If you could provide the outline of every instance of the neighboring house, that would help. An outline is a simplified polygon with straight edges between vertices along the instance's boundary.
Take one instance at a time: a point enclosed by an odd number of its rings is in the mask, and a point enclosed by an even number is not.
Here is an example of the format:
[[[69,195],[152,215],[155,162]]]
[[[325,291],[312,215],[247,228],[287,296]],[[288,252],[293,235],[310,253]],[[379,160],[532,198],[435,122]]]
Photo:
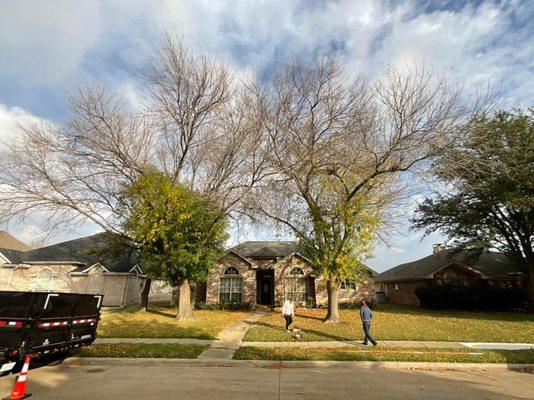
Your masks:
[[[8,233],[4,231],[0,231],[0,248],[9,249],[9,250],[26,251],[31,250],[31,247],[16,238]]]
[[[419,304],[419,300],[415,294],[415,288],[429,283],[456,283],[466,285],[492,285],[522,287],[525,283],[526,277],[519,266],[512,259],[501,253],[485,251],[481,253],[472,251],[444,249],[441,245],[435,245],[433,254],[416,261],[399,265],[378,275],[375,279],[377,290],[384,293],[388,301],[396,303],[409,304]]]
[[[214,268],[210,270],[205,291],[207,303],[228,302],[242,302],[249,303],[254,306],[258,304],[270,306],[281,303],[286,299],[291,299],[304,306],[308,300],[320,306],[327,304],[327,291],[324,277],[315,275],[308,261],[298,251],[297,242],[289,241],[243,242],[228,250],[223,258],[216,262]],[[373,271],[367,270],[367,278],[362,282],[346,281],[340,286],[339,297],[339,302],[355,302],[361,299],[374,297]]]
[[[104,306],[121,306],[139,304],[146,279],[133,253],[126,248],[115,249],[107,234],[101,233],[32,250],[24,250],[2,247],[10,243],[0,240],[0,290],[31,291],[48,291],[104,294]],[[151,287],[151,300],[155,298],[159,300],[170,299],[170,288],[156,280]]]

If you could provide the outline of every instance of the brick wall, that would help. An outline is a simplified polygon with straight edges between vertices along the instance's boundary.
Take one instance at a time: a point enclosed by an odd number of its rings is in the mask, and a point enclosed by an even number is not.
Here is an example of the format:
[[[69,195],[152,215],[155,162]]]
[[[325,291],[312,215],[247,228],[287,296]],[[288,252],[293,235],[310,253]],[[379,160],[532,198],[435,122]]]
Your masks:
[[[419,301],[417,297],[414,292],[416,288],[424,284],[424,281],[410,281],[406,282],[389,282],[385,284],[386,292],[386,297],[389,302],[404,304],[419,305]]]
[[[364,299],[371,299],[375,297],[376,293],[374,281],[369,273],[362,282],[357,282],[357,286],[356,290],[339,290],[338,297],[339,302],[355,303],[360,301]]]
[[[243,302],[247,302],[255,306],[256,302],[256,275],[255,271],[250,269],[250,264],[233,254],[229,253],[219,261],[215,263],[213,268],[209,271],[206,289],[206,302],[210,304],[217,303],[219,300],[219,285],[220,279],[223,275],[225,270],[229,267],[234,267],[239,271],[239,275],[243,280]]]
[[[0,268],[0,290],[29,291],[37,290],[48,291],[95,294],[104,294],[103,305],[116,307],[140,303],[142,290],[141,283],[142,278],[126,275],[111,275],[103,274],[101,268],[92,268],[87,275],[70,275],[77,265],[67,265],[47,264],[45,265],[33,265],[29,268]]]

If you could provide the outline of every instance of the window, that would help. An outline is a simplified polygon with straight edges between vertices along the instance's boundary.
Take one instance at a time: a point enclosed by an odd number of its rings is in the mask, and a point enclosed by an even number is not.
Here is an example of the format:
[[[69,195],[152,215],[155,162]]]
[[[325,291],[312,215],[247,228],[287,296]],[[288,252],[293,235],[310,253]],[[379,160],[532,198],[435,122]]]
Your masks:
[[[49,292],[54,290],[56,277],[49,269],[42,269],[37,276],[34,282],[33,291],[43,292]]]
[[[239,275],[239,271],[234,267],[230,267],[225,270],[224,275],[220,280],[219,295],[219,301],[227,303],[232,302],[242,302],[243,282],[242,278]]]
[[[288,300],[303,304],[305,303],[308,295],[308,282],[304,275],[304,271],[300,268],[296,267],[290,270],[289,276],[285,280],[285,299]]]
[[[346,279],[341,283],[340,288],[342,290],[353,291],[357,290],[357,285],[355,281],[354,280]]]

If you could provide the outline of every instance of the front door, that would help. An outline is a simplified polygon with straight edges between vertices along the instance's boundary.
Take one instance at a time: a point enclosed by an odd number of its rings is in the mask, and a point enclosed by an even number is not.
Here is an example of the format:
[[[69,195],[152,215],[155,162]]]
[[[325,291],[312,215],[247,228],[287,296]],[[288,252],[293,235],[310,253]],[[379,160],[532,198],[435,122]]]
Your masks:
[[[274,288],[274,272],[270,270],[264,271],[258,271],[257,276],[258,303],[264,305],[273,306],[274,296],[273,290]]]

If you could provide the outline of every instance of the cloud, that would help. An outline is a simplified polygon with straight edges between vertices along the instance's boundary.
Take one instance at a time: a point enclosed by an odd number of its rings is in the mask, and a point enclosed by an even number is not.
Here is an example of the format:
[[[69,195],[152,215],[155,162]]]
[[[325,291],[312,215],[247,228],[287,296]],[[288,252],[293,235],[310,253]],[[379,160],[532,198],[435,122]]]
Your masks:
[[[0,15],[0,49],[2,60],[0,64],[0,74],[9,79],[16,77],[42,85],[50,85],[63,78],[82,63],[86,51],[98,42],[99,36],[99,2],[88,0],[58,0],[51,2],[21,0],[2,2],[2,11]]]
[[[4,144],[16,136],[21,124],[29,122],[47,122],[18,107],[12,107],[10,108],[0,103],[0,150]]]
[[[362,74],[371,79],[381,72],[384,64],[411,65],[428,65],[447,72],[471,91],[481,85],[502,85],[504,107],[528,106],[534,96],[534,24],[534,2],[525,0],[461,2],[420,0],[394,1],[378,0],[296,1],[276,0],[208,0],[186,1],[158,0],[117,0],[108,2],[57,0],[53,2],[21,0],[2,2],[0,25],[0,138],[12,135],[19,119],[39,115],[60,124],[65,116],[64,106],[59,101],[67,88],[96,81],[117,89],[135,107],[140,104],[140,83],[135,74],[135,70],[144,68],[155,51],[163,29],[174,32],[197,50],[227,58],[238,74],[250,71],[264,78],[276,71],[284,59],[297,54],[306,56],[336,51],[351,73]],[[380,268],[428,254],[433,240],[442,241],[442,236],[431,237],[420,243],[420,233],[409,231],[407,221],[425,190],[415,192],[406,208],[403,227],[391,239],[390,247],[378,246],[376,259],[371,262]],[[267,234],[252,229],[242,237],[269,238]]]

